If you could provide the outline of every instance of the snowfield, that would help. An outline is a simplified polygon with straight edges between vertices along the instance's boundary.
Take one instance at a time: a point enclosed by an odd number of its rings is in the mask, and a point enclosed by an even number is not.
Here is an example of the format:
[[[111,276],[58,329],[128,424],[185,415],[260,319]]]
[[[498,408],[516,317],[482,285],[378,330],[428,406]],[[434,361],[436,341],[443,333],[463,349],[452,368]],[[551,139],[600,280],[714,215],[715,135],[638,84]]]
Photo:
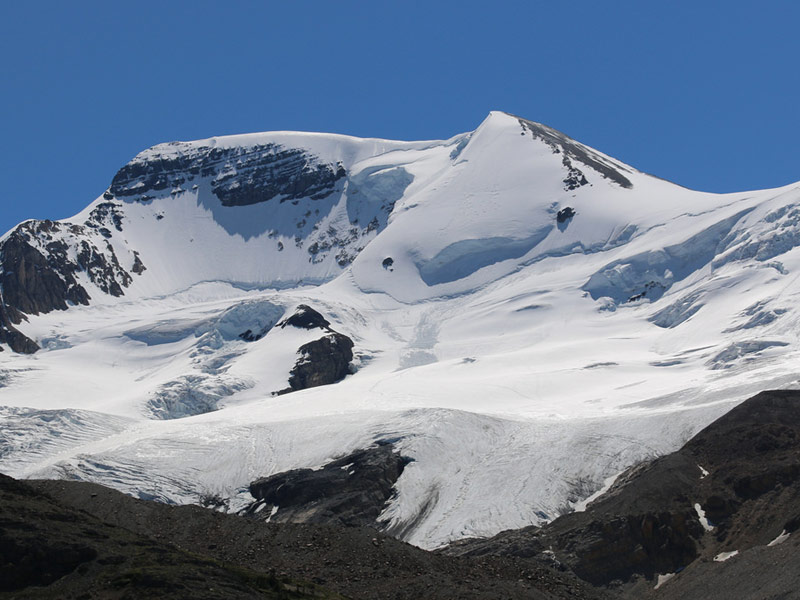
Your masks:
[[[234,190],[247,161],[224,163],[218,172],[137,196],[134,182],[117,202],[123,225],[107,239],[125,270],[138,254],[145,267],[119,298],[104,293],[82,275],[92,303],[28,317],[18,328],[43,348],[34,355],[0,352],[0,471],[16,477],[66,477],[95,481],[141,497],[188,504],[211,492],[228,499],[230,511],[245,506],[250,481],[291,468],[316,467],[379,440],[391,440],[411,459],[383,513],[392,534],[429,549],[457,539],[545,522],[574,509],[629,465],[672,451],[735,404],[763,389],[797,387],[800,251],[800,183],[772,190],[720,195],[695,192],[645,174],[539,125],[496,111],[473,132],[444,141],[396,142],[320,134],[258,134],[158,146],[136,156],[132,165],[221,148],[301,148],[335,174],[326,195],[226,207],[213,192],[220,181]],[[275,327],[300,304],[312,306],[355,343],[353,373],[338,383],[282,395],[300,346],[320,336],[318,331]],[[66,223],[82,223],[106,196]],[[256,341],[239,337],[249,330]]]

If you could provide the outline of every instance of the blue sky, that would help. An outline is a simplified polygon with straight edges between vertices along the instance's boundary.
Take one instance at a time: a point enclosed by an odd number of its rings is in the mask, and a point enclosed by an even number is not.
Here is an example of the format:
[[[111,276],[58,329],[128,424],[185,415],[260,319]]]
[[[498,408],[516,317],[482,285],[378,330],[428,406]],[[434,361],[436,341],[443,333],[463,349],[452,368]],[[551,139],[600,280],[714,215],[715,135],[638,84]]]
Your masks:
[[[3,194],[0,206],[0,233],[26,218],[64,218],[73,215],[104,191],[117,169],[143,148],[165,141],[265,130],[310,130],[402,139],[444,138],[475,128],[491,109],[503,110],[545,123],[638,168],[695,189],[720,192],[779,186],[799,180],[800,98],[800,4],[795,1],[738,2],[544,1],[366,1],[88,2],[5,2],[0,10],[0,109],[3,115]]]

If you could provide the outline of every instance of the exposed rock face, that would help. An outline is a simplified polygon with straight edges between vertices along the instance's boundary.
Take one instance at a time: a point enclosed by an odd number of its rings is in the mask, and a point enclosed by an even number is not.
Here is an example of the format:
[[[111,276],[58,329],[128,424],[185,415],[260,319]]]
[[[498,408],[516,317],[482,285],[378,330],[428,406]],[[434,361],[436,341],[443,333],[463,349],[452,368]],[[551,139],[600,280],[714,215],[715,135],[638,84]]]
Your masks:
[[[66,310],[68,303],[79,304],[88,304],[89,296],[85,289],[79,284],[75,277],[78,266],[67,259],[68,246],[62,241],[53,239],[50,235],[52,231],[60,229],[60,225],[49,221],[23,223],[5,241],[2,246],[2,271],[0,278],[4,302],[22,312],[29,314],[46,313],[56,309]],[[46,257],[34,244],[33,238],[42,239]],[[83,258],[89,259],[88,251]]]
[[[566,207],[558,211],[556,219],[558,223],[563,223],[576,215],[575,210],[570,207]]]
[[[338,382],[350,373],[350,363],[353,359],[353,341],[348,337],[331,329],[329,321],[318,312],[306,305],[299,305],[294,313],[277,325],[283,328],[290,326],[305,329],[318,328],[328,332],[323,337],[303,345],[298,350],[300,357],[290,372],[289,387],[278,392],[280,394]]]
[[[330,327],[330,322],[325,319],[319,312],[304,304],[300,304],[292,315],[278,324],[282,328],[289,326],[306,329],[310,329],[319,328],[331,331]]]
[[[704,557],[709,560],[719,553],[765,546],[781,534],[798,530],[800,522],[800,391],[766,391],[743,403],[699,433],[677,452],[631,469],[617,480],[612,488],[584,512],[565,515],[547,526],[502,533],[488,540],[456,544],[447,551],[454,554],[492,554],[536,557],[552,550],[557,558],[582,578],[599,586],[643,576],[651,580],[658,574],[681,572],[681,577]]]
[[[117,202],[108,201],[98,204],[92,211],[85,224],[87,227],[98,228],[113,226],[116,231],[122,232],[123,215],[121,211],[121,205]],[[103,197],[109,199],[106,194]]]
[[[213,177],[210,188],[224,206],[245,206],[279,198],[281,202],[307,197],[321,199],[332,193],[338,181],[347,175],[343,165],[321,163],[316,157],[301,149],[284,147],[272,143],[247,147],[220,148],[176,142],[157,147],[137,157],[117,172],[108,191],[115,197],[137,196],[140,202],[152,198],[152,192],[178,188],[198,177]]]
[[[122,221],[114,203],[106,202],[97,206],[84,225],[48,221],[28,221],[18,226],[0,245],[0,286],[3,316],[0,316],[0,334],[15,351],[32,352],[39,348],[35,343],[10,326],[24,320],[24,314],[36,315],[54,310],[65,310],[71,305],[88,304],[91,296],[77,278],[81,272],[103,293],[122,297],[124,288],[132,282],[131,276],[120,264],[113,248],[107,240],[112,234],[105,224],[120,230]],[[139,261],[140,273],[145,266]]]
[[[566,178],[563,181],[565,191],[572,191],[589,183],[582,171],[575,167],[566,155],[562,158],[562,163],[567,170],[568,174]]]
[[[317,340],[307,343],[300,347],[299,352],[301,356],[291,371],[289,381],[291,391],[295,391],[338,382],[350,373],[349,365],[353,358],[353,341],[348,337],[334,331]]]
[[[518,118],[524,132],[530,132],[533,137],[539,139],[551,147],[554,153],[563,153],[562,161],[568,173],[564,181],[566,190],[573,190],[589,183],[583,174],[572,162],[576,161],[594,169],[604,177],[626,189],[632,188],[633,184],[622,172],[622,167],[609,159],[573,140],[556,130],[541,124],[524,119]]]
[[[138,251],[134,251],[134,263],[130,271],[138,275],[141,275],[146,269],[145,265],[141,261]]]
[[[13,308],[7,309],[2,300],[2,295],[0,292],[0,344],[8,344],[12,351],[22,353],[33,353],[39,349],[38,345],[33,341],[17,330],[13,325],[8,313],[14,310]],[[4,349],[0,346],[0,352]]]
[[[250,484],[250,492],[257,501],[247,509],[246,515],[270,517],[270,522],[286,522],[336,524],[351,526],[367,525],[380,528],[383,524],[376,522],[385,504],[392,497],[394,485],[411,459],[404,457],[395,452],[392,444],[384,444],[361,450],[329,463],[320,469],[296,469],[257,480]]]
[[[71,305],[87,305],[92,297],[78,278],[82,274],[102,292],[114,296],[121,296],[132,281],[131,275],[121,265],[109,240],[112,236],[112,229],[121,232],[123,220],[120,204],[109,200],[97,205],[83,224],[31,220],[20,224],[0,245],[0,342],[8,343],[17,352],[34,352],[39,348],[34,342],[11,326],[25,320],[25,314],[35,315],[56,310],[65,310]],[[146,268],[136,252],[132,272],[141,274]]]

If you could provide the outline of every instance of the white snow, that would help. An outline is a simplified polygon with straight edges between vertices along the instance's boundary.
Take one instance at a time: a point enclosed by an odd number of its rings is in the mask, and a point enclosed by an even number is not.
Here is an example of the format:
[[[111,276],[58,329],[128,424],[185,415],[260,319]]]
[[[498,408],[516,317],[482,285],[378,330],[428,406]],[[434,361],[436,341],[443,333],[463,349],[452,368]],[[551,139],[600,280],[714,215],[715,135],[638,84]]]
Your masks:
[[[774,539],[768,543],[768,547],[776,546],[783,543],[789,538],[791,534],[784,529],[781,534],[780,534]]]
[[[667,573],[665,574],[659,574],[658,576],[656,586],[655,584],[654,589],[659,589],[662,585],[668,581],[676,575],[676,573]]]
[[[573,160],[591,184],[565,191],[562,157],[505,113],[493,113],[473,132],[444,141],[396,142],[320,134],[269,133],[157,146],[135,160],[187,151],[200,145],[227,147],[271,142],[307,149],[324,162],[344,164],[349,176],[330,198],[223,208],[202,177],[175,194],[165,190],[148,201],[122,200],[123,228],[109,240],[122,265],[129,269],[136,249],[147,268],[118,299],[102,293],[81,274],[93,304],[30,317],[18,327],[44,347],[31,357],[0,352],[0,470],[16,477],[64,476],[95,481],[138,495],[179,502],[195,502],[202,489],[219,489],[233,508],[245,506],[249,481],[288,469],[317,467],[381,439],[392,439],[410,462],[382,516],[403,539],[430,549],[454,540],[547,521],[586,504],[610,486],[614,476],[635,463],[669,452],[737,403],[766,388],[797,387],[800,245],[800,186],[723,195],[694,192],[619,165],[634,186],[627,190]],[[280,396],[301,345],[321,336],[321,331],[274,327],[301,302],[314,307],[355,342],[355,372],[338,384]],[[395,204],[379,227],[368,231],[364,222],[384,203]],[[569,205],[577,214],[565,225],[556,223],[556,212]],[[308,247],[335,239],[331,251],[311,254]],[[336,262],[339,250],[356,257],[350,265]],[[101,199],[67,222],[82,222]],[[248,329],[257,342],[240,339]]]
[[[695,503],[694,506],[696,512],[699,520],[705,531],[714,531],[714,525],[705,517],[705,512],[702,508],[700,503]]]
[[[725,552],[720,553],[715,556],[713,560],[716,562],[723,562],[737,555],[739,553],[738,549],[733,551]]]
[[[585,512],[589,504],[590,504],[602,496],[610,489],[621,473],[618,473],[605,479],[601,488],[587,497],[574,504],[574,512]]]
[[[701,472],[700,480],[701,478],[701,480],[708,476],[710,473],[705,468],[700,465],[697,465]]]
[[[278,512],[279,508],[276,504],[275,506],[272,507],[270,514],[265,520],[265,522],[270,522],[273,517]]]

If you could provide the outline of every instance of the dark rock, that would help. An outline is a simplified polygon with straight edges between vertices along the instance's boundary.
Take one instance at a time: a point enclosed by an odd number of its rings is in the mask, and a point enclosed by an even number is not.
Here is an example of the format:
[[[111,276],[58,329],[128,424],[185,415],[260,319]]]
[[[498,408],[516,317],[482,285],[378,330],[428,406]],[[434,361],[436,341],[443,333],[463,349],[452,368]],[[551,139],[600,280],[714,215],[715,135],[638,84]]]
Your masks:
[[[127,524],[111,523],[108,515],[96,515],[71,505],[63,498],[69,491],[62,482],[40,482],[53,484],[49,494],[31,485],[0,475],[0,597],[25,598],[146,598],[150,599],[201,598],[215,599],[342,598],[319,587],[297,581],[279,580],[271,573],[268,565],[255,571],[204,555],[199,548],[190,553],[180,548],[160,532],[142,533],[148,527],[136,526],[137,514],[145,510],[137,500],[98,486],[79,488],[86,491],[87,509],[97,509],[117,498],[126,506],[117,505],[114,510]],[[219,531],[212,511],[194,507],[211,518],[203,527],[210,533],[204,539],[206,548]],[[171,519],[163,517],[166,506],[153,503],[155,513],[148,515],[150,526],[155,520],[162,527]],[[193,521],[190,508],[180,523],[182,529],[191,528]]]
[[[383,268],[388,270],[392,270],[393,265],[394,261],[391,257],[386,257],[382,262],[382,266]]]
[[[554,153],[563,152],[570,162],[568,169],[574,168],[571,161],[577,161],[595,170],[603,176],[624,188],[630,189],[634,186],[622,172],[622,166],[600,155],[589,148],[573,140],[561,132],[541,124],[517,117],[523,129],[523,133],[527,131],[551,147]],[[583,175],[579,170],[575,168],[576,183],[583,185],[582,181]],[[570,171],[568,178],[564,182],[566,186],[574,172]]]
[[[182,149],[175,155],[164,156],[153,150],[144,158],[137,158],[125,165],[113,178],[110,190],[117,197],[141,196],[142,201],[152,197],[152,193],[177,188],[195,176],[212,177],[211,189],[224,206],[245,206],[267,201],[279,197],[281,202],[301,198],[322,199],[333,192],[338,181],[347,176],[343,166],[322,163],[314,156],[302,149],[292,148],[288,149],[276,144],[267,144],[248,147],[221,148],[208,146],[198,147],[180,143],[172,143]]]
[[[48,222],[38,222],[27,222],[19,226],[3,243],[0,258],[0,286],[2,290],[4,303],[23,313],[32,314],[46,313],[56,309],[65,311],[69,302],[76,304],[88,304],[89,296],[85,289],[78,283],[74,275],[79,267],[68,259],[68,247],[64,242],[56,240],[46,244],[47,257],[30,243],[30,238],[36,231],[45,232]]]
[[[353,358],[353,341],[348,337],[330,328],[330,322],[317,311],[306,305],[300,304],[292,315],[277,324],[282,328],[289,326],[310,330],[319,328],[329,333],[320,338],[303,345],[298,350],[300,357],[290,372],[289,387],[274,393],[280,394],[338,382],[350,373],[350,363]]]
[[[325,319],[321,314],[307,305],[300,304],[292,315],[278,324],[282,328],[289,326],[305,329],[310,329],[319,328],[329,330],[330,322]]]
[[[406,466],[411,460],[395,452],[391,443],[360,450],[327,464],[321,469],[296,469],[254,481],[249,487],[251,495],[259,501],[247,508],[246,515],[271,514],[263,509],[277,508],[269,522],[288,522],[334,524],[353,526],[364,525],[378,527],[382,525],[377,520],[385,504],[392,496],[395,484]]]
[[[40,348],[35,342],[23,334],[14,327],[11,320],[8,315],[8,311],[3,302],[2,294],[0,292],[0,344],[7,344],[13,352],[30,354],[35,352]]]
[[[117,231],[122,232],[123,214],[121,208],[121,204],[117,202],[104,202],[95,206],[85,223],[86,227],[96,228],[104,225],[113,226]],[[112,233],[105,228],[108,233],[104,237],[110,237]]]
[[[134,251],[134,263],[130,271],[140,276],[146,269],[146,266],[142,262],[139,255],[138,251]]]
[[[576,213],[572,207],[566,207],[558,211],[556,218],[558,223],[563,223],[575,216]]]
[[[54,310],[65,310],[71,305],[88,305],[90,298],[88,293],[75,276],[82,270],[102,292],[115,296],[123,296],[123,288],[131,284],[131,276],[122,268],[110,243],[104,239],[96,246],[91,234],[93,229],[110,238],[111,232],[98,225],[106,220],[118,226],[121,222],[121,217],[115,219],[113,203],[102,203],[96,208],[86,226],[48,221],[28,221],[18,226],[0,245],[0,297],[4,312],[0,326],[0,335],[18,352],[33,352],[38,348],[33,342],[11,327],[25,319],[24,314],[36,315]]]
[[[353,342],[349,337],[336,332],[332,332],[319,339],[308,343],[300,347],[299,352],[301,356],[290,372],[289,382],[290,388],[281,392],[295,391],[335,383],[341,380],[350,373],[350,363],[353,358]]]
[[[74,571],[79,565],[95,559],[97,555],[93,548],[80,543],[48,543],[46,538],[39,540],[27,540],[21,543],[14,539],[5,532],[0,529],[0,582],[0,591],[17,591],[30,586],[46,586]]]
[[[661,296],[666,289],[666,287],[663,283],[655,281],[650,281],[644,285],[644,290],[629,297],[626,302],[634,302],[642,299],[646,297],[650,294],[654,300]]]
[[[128,273],[121,269],[111,246],[107,245],[106,249],[109,253],[110,260],[103,254],[98,251],[97,247],[82,239],[79,245],[77,264],[104,293],[117,297],[124,295],[120,284],[126,287],[131,283],[132,279]],[[118,276],[121,281],[117,281]]]
[[[573,165],[566,153],[562,156],[562,163],[568,171],[568,175],[563,181],[565,191],[573,191],[578,188],[589,184],[589,183],[582,171]]]

